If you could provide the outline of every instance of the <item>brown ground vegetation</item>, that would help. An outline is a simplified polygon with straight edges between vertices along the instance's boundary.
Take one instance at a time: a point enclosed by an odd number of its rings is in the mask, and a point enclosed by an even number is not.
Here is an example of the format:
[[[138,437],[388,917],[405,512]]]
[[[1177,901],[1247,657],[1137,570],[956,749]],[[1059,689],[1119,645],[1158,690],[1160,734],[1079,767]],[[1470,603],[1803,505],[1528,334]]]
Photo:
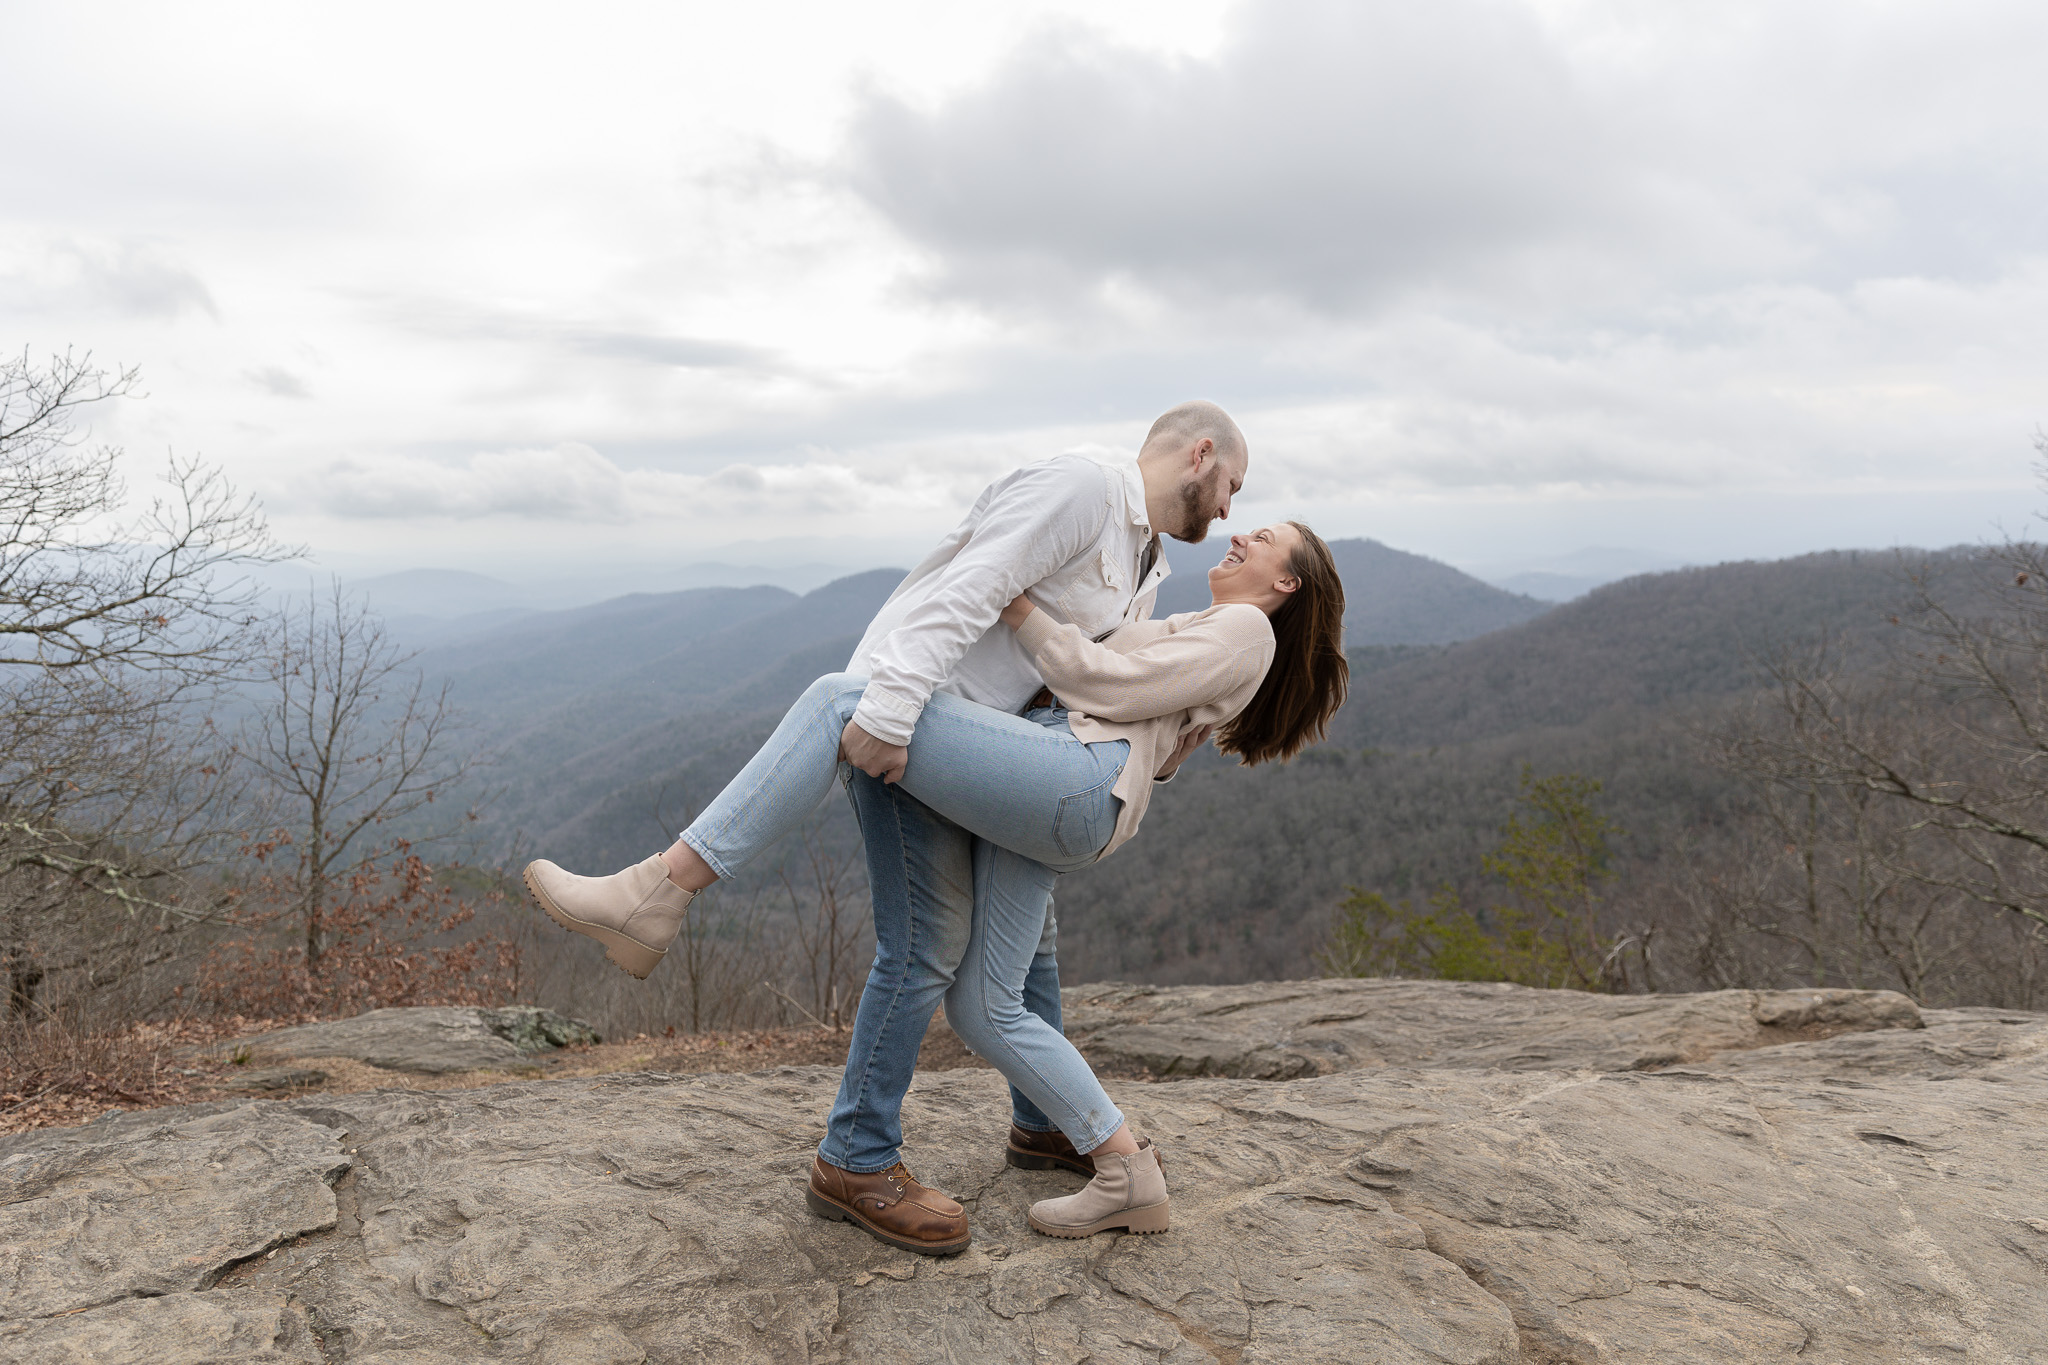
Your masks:
[[[847,1029],[767,1029],[695,1034],[647,1035],[539,1054],[530,1068],[427,1075],[388,1070],[348,1059],[323,1058],[301,1061],[254,1046],[237,1048],[235,1040],[316,1019],[305,1015],[273,1018],[231,1017],[133,1025],[115,1030],[89,1031],[50,1027],[0,1031],[0,1134],[86,1123],[109,1112],[164,1107],[252,1095],[236,1081],[252,1072],[294,1066],[323,1076],[317,1083],[260,1093],[297,1098],[385,1089],[430,1090],[467,1089],[508,1082],[645,1070],[675,1074],[744,1073],[794,1065],[844,1065],[850,1033]],[[920,1071],[988,1067],[944,1027],[934,1027],[919,1054]]]

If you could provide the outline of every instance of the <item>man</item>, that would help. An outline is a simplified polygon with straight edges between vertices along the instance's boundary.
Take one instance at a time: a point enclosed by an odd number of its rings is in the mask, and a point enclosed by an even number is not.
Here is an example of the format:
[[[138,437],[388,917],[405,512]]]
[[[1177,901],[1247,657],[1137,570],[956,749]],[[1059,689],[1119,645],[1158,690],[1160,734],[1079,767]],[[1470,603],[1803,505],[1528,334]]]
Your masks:
[[[885,1242],[928,1254],[956,1254],[971,1240],[962,1206],[917,1182],[901,1161],[900,1109],[925,1031],[965,952],[972,921],[974,837],[898,789],[915,723],[932,692],[942,690],[1010,712],[1020,712],[1044,683],[1009,629],[992,629],[1002,608],[1021,593],[1046,612],[1099,638],[1130,620],[1146,619],[1168,569],[1158,536],[1199,543],[1213,519],[1226,518],[1249,465],[1244,436],[1215,404],[1191,401],[1157,419],[1134,461],[1062,456],[1030,464],[990,484],[963,522],[906,578],[873,620],[847,668],[871,680],[841,740],[849,791],[866,846],[878,949],[853,1027],[846,1072],[811,1174],[813,1211],[855,1223]],[[1091,1175],[1092,1167],[1026,1097],[1013,1089],[1013,1123],[1005,1160],[1029,1167],[1060,1165]],[[1057,1029],[1060,1000],[1051,913],[1025,988],[1026,1006]]]

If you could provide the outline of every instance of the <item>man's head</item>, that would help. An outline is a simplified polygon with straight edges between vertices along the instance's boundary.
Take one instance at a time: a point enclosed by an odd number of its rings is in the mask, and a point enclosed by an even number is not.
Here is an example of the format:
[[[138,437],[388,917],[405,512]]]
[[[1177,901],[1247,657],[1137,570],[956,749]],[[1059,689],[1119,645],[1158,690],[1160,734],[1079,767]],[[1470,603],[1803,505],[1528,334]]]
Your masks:
[[[1211,520],[1227,518],[1231,501],[1242,486],[1249,463],[1246,440],[1234,421],[1217,404],[1194,400],[1175,407],[1156,419],[1139,452],[1139,465],[1144,478],[1148,513],[1154,530],[1193,544],[1205,539]]]

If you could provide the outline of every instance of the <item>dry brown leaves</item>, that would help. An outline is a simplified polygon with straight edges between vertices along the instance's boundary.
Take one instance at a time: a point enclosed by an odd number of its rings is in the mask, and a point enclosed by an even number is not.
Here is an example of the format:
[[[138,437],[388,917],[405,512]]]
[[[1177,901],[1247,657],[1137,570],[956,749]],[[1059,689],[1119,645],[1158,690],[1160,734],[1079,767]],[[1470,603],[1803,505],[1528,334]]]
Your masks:
[[[228,1085],[242,1070],[296,1063],[325,1075],[321,1083],[288,1093],[289,1098],[385,1089],[428,1090],[465,1089],[544,1077],[577,1077],[643,1070],[680,1074],[751,1072],[789,1065],[844,1065],[850,1036],[846,1029],[794,1029],[651,1035],[540,1054],[532,1068],[515,1071],[479,1071],[430,1076],[386,1070],[344,1058],[299,1059],[217,1045],[315,1019],[311,1016],[260,1019],[231,1015],[223,1019],[178,1021],[97,1033],[68,1032],[55,1026],[0,1032],[0,1134],[81,1124],[113,1112],[255,1096]],[[920,1054],[921,1071],[987,1066],[944,1028],[933,1029]]]
[[[91,1029],[57,1021],[0,1028],[0,1134],[86,1122],[111,1110],[163,1107],[214,1098],[221,1093],[219,1081],[235,1068],[227,1056],[209,1056],[203,1049],[222,1040],[311,1020],[306,1017],[262,1019],[234,1016],[136,1024],[117,1029]]]

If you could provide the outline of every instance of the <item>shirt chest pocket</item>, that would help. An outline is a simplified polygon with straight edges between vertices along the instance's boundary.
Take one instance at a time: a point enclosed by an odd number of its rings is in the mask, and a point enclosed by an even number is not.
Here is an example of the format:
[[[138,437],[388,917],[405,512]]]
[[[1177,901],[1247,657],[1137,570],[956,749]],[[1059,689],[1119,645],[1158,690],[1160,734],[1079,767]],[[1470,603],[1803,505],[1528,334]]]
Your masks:
[[[1092,638],[1098,638],[1120,625],[1130,602],[1131,586],[1129,573],[1109,550],[1103,549],[1093,558],[1073,565],[1068,574],[1069,580],[1056,602],[1066,618]]]

